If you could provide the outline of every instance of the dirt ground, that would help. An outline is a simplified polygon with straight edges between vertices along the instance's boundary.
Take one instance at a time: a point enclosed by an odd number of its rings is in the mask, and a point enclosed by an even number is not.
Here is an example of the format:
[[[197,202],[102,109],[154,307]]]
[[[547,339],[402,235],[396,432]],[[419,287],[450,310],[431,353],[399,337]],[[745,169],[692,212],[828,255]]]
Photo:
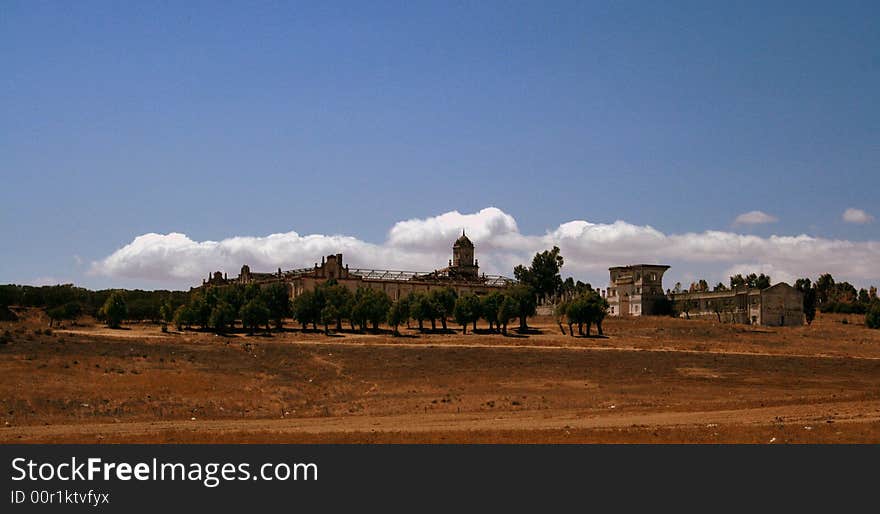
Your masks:
[[[601,442],[769,443],[880,442],[880,331],[864,328],[862,316],[822,315],[810,327],[789,328],[755,327],[669,318],[608,319],[605,324],[606,337],[574,338],[563,334],[549,317],[529,320],[536,330],[526,335],[466,334],[424,334],[404,329],[403,335],[342,333],[330,336],[296,329],[265,335],[160,332],[158,325],[130,325],[115,331],[85,321],[46,332],[48,321],[39,311],[28,311],[16,322],[0,322],[0,335],[8,330],[13,341],[0,347],[0,443],[212,443],[216,442],[267,443],[568,443]]]

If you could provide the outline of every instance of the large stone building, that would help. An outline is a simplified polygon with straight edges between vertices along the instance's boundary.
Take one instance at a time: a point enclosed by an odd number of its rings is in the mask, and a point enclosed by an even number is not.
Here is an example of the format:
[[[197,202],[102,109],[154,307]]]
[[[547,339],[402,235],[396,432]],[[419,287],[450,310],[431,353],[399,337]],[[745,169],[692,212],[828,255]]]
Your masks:
[[[723,291],[674,293],[670,295],[675,310],[688,317],[713,317],[720,321],[770,326],[799,326],[804,324],[803,301],[803,293],[783,281],[772,286],[762,289],[741,287]]]
[[[475,247],[464,232],[453,244],[452,255],[447,267],[429,272],[421,272],[367,269],[351,269],[343,263],[343,254],[330,255],[322,258],[320,265],[316,262],[313,267],[284,271],[280,269],[273,273],[253,273],[247,265],[242,266],[239,276],[231,279],[219,271],[210,274],[207,280],[203,280],[203,287],[239,284],[243,285],[254,284],[262,285],[280,282],[286,283],[293,298],[331,279],[353,291],[362,286],[383,291],[394,301],[416,291],[424,292],[443,287],[450,287],[459,294],[468,293],[483,295],[495,290],[499,290],[513,284],[514,280],[501,276],[492,276],[479,273],[479,264],[475,257]]]
[[[606,294],[606,298],[609,304],[609,316],[632,316],[651,315],[655,313],[658,302],[666,300],[662,284],[662,276],[670,266],[651,264],[636,264],[638,265],[621,266],[609,268],[610,274],[610,283]]]

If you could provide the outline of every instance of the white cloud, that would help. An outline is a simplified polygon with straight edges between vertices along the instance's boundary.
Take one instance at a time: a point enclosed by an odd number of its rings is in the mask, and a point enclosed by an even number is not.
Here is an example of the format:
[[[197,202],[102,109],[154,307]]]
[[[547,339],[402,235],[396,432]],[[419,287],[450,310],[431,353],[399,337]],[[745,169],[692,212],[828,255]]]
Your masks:
[[[849,208],[844,211],[842,217],[844,221],[850,223],[863,224],[871,222],[874,220],[874,217],[863,210],[855,208]]]
[[[777,222],[778,218],[758,210],[754,210],[749,212],[741,214],[734,220],[734,225],[751,224],[764,224]]]
[[[489,207],[472,214],[462,214],[457,211],[453,211],[425,219],[416,218],[396,223],[389,232],[387,244],[394,247],[432,251],[446,251],[464,229],[470,239],[482,241],[489,248],[494,248],[496,243],[504,247],[509,245],[509,240],[518,238],[519,233],[515,218],[495,207]]]
[[[91,273],[119,279],[147,279],[176,284],[182,287],[197,284],[213,270],[224,270],[234,277],[243,263],[255,271],[309,267],[324,255],[343,253],[349,266],[424,271],[444,267],[451,256],[451,245],[464,227],[475,244],[482,272],[509,275],[514,265],[529,262],[535,252],[558,245],[565,259],[564,273],[604,285],[608,279],[608,266],[645,262],[665,263],[674,266],[667,275],[669,284],[688,276],[700,276],[710,281],[726,281],[730,273],[767,272],[777,281],[829,272],[843,280],[865,284],[880,279],[880,241],[852,241],[828,239],[803,235],[762,237],[725,231],[708,231],[696,233],[666,234],[650,226],[635,225],[619,220],[612,223],[594,223],[583,220],[567,221],[539,236],[520,233],[515,218],[499,209],[490,207],[471,214],[449,212],[433,217],[398,222],[390,229],[386,241],[378,245],[349,236],[312,234],[303,236],[293,231],[259,237],[233,237],[219,241],[195,241],[181,233],[143,234],[105,258],[91,264]]]

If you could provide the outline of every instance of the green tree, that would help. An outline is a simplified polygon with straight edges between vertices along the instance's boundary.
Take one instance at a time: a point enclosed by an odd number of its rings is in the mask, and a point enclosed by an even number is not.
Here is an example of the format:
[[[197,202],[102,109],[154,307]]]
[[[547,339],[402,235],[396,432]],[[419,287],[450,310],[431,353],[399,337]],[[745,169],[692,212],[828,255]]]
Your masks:
[[[762,273],[756,277],[754,283],[754,287],[760,289],[765,289],[771,286],[771,277]]]
[[[500,292],[494,291],[484,296],[481,299],[480,311],[482,316],[488,323],[490,330],[497,330],[499,326],[499,317],[498,315],[501,303],[504,297]]]
[[[261,326],[268,327],[271,318],[269,309],[263,302],[256,298],[250,300],[241,307],[240,314],[243,327],[248,330],[248,334],[252,334]]]
[[[63,305],[49,309],[47,313],[50,319],[50,328],[55,321],[70,320],[74,320],[82,314],[82,307],[80,303],[76,302],[68,302]]]
[[[194,317],[192,313],[192,310],[188,304],[181,305],[175,310],[173,319],[178,331],[182,331],[185,328],[189,329],[194,321]]]
[[[815,318],[817,301],[817,288],[813,286],[809,278],[804,278],[796,280],[794,287],[803,294],[803,310],[807,324],[810,325]]]
[[[705,292],[709,290],[709,286],[706,280],[701,279],[696,282],[692,283],[689,288],[689,292]]]
[[[584,295],[579,295],[566,304],[565,314],[569,328],[569,333],[573,338],[574,334],[573,326],[577,324],[578,330],[578,335],[584,336],[583,328],[588,316],[588,308]]]
[[[410,317],[411,308],[410,303],[412,294],[408,294],[400,298],[396,303],[399,304],[399,308],[401,312],[403,323],[404,321],[409,329],[410,327],[410,323],[411,315]]]
[[[283,320],[291,314],[290,296],[288,286],[283,283],[272,283],[262,289],[259,296],[264,304],[269,310],[270,316],[270,320],[274,323],[276,330],[282,330],[283,326]]]
[[[463,335],[467,333],[467,323],[473,323],[474,330],[476,330],[476,323],[480,316],[480,299],[472,293],[468,293],[458,297],[454,304],[453,313],[456,322],[462,326]]]
[[[408,297],[408,304],[410,308],[410,317],[417,321],[419,330],[424,331],[424,320],[432,320],[432,326],[434,326],[434,319],[436,319],[436,315],[433,304],[423,292],[413,292]]]
[[[369,290],[365,288],[359,288],[354,293],[350,316],[351,320],[361,331],[365,331],[370,310],[370,299],[367,292]]]
[[[324,333],[329,335],[329,324],[338,321],[338,314],[337,310],[334,305],[329,303],[325,303],[321,313],[321,321],[324,328]]]
[[[747,284],[745,277],[744,278],[742,274],[738,274],[730,277],[730,289],[734,289],[740,287],[745,287]]]
[[[200,325],[202,329],[207,328],[212,308],[206,300],[205,296],[200,294],[196,294],[191,297],[189,304],[189,308],[192,314],[193,319],[192,323]]]
[[[527,318],[536,314],[537,306],[537,301],[536,296],[531,286],[519,284],[508,289],[507,295],[517,302],[520,331],[525,331],[528,329]]]
[[[520,304],[517,300],[510,296],[504,295],[499,307],[498,316],[498,321],[500,322],[503,334],[507,335],[507,327],[509,322],[516,318],[519,314]]]
[[[392,304],[390,297],[384,291],[374,290],[371,289],[370,298],[370,306],[367,317],[369,322],[371,325],[373,330],[378,330],[379,324],[385,321]]]
[[[260,286],[256,283],[252,283],[247,285],[243,289],[243,297],[242,301],[245,303],[251,300],[258,298],[261,294],[262,291]]]
[[[827,273],[820,275],[815,284],[816,292],[817,305],[823,305],[833,300],[833,294],[835,287],[835,282],[831,274]]]
[[[428,295],[429,300],[434,306],[433,310],[438,318],[440,319],[443,330],[447,331],[447,318],[452,315],[455,304],[457,298],[457,294],[454,289],[446,287],[445,288],[435,289],[431,291]],[[432,329],[436,329],[432,320]]]
[[[234,321],[235,317],[235,313],[231,306],[224,301],[217,301],[211,312],[209,319],[209,325],[211,329],[220,334],[224,334]]]
[[[245,299],[245,287],[239,284],[234,284],[222,288],[220,295],[219,294],[220,299],[228,303],[235,313],[239,313],[246,302],[251,299]]]
[[[336,316],[333,322],[335,322],[337,331],[342,330],[342,320],[350,317],[350,310],[352,307],[352,295],[350,290],[344,286],[329,280],[326,284],[322,285],[323,294],[326,304],[332,306],[332,311]]]
[[[880,301],[874,301],[868,309],[866,315],[865,320],[865,326],[872,329],[876,329],[880,328]]]
[[[165,300],[160,307],[160,316],[162,321],[167,324],[173,321],[174,313],[174,309],[172,304],[170,300]]]
[[[102,317],[110,328],[119,328],[121,324],[122,320],[126,318],[128,311],[125,296],[121,291],[114,291],[107,299],[101,310]]]
[[[554,319],[559,327],[563,335],[567,334],[562,323],[567,323],[567,314],[568,308],[574,298],[570,297],[561,301],[556,305],[553,311]]]
[[[361,330],[365,330],[368,322],[372,326],[373,330],[377,330],[380,323],[386,320],[391,304],[390,298],[385,292],[365,287],[360,287],[355,293],[351,316],[354,322],[358,324]]]
[[[547,298],[551,297],[561,291],[563,283],[560,274],[560,270],[564,262],[558,247],[554,246],[551,250],[547,250],[538,253],[534,256],[530,267],[519,265],[514,268],[514,276],[520,283],[531,287],[533,294],[543,303]]]
[[[409,319],[409,305],[401,300],[393,303],[388,311],[387,320],[388,325],[392,327],[394,335],[399,335],[399,330],[398,328],[400,324]]]
[[[588,293],[586,298],[587,308],[587,335],[590,336],[590,323],[595,323],[597,328],[597,332],[600,337],[604,335],[602,324],[607,314],[609,306],[607,300],[601,297],[598,292],[593,291]]]
[[[317,324],[320,320],[320,317],[323,310],[323,297],[315,291],[305,291],[295,298],[292,303],[293,316],[301,324],[304,331],[308,324],[312,324],[313,329],[317,329]]]
[[[565,317],[569,327],[569,335],[574,336],[573,324],[578,326],[578,334],[582,336],[589,336],[592,324],[596,323],[598,335],[603,335],[602,323],[607,314],[608,304],[606,300],[596,291],[588,291],[579,295],[566,304],[563,310],[557,314]]]

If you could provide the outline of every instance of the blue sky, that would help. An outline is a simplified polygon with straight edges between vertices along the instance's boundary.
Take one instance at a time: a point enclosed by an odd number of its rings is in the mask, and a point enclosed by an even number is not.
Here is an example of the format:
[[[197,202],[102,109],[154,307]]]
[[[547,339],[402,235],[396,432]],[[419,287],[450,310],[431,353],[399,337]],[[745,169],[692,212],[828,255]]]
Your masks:
[[[545,236],[569,221],[584,220],[602,227],[651,227],[665,236],[712,231],[754,236],[772,246],[771,236],[808,235],[819,242],[714,260],[647,248],[643,257],[670,260],[672,278],[719,277],[740,265],[779,270],[782,277],[816,273],[826,259],[856,245],[854,270],[830,262],[828,269],[858,284],[879,283],[880,229],[877,195],[880,190],[880,4],[873,2],[600,2],[357,3],[205,2],[72,3],[4,2],[0,15],[0,283],[71,281],[91,287],[187,287],[194,271],[166,274],[142,259],[181,259],[190,253],[132,244],[140,235],[182,233],[200,251],[198,265],[230,268],[246,257],[268,266],[300,267],[333,250],[335,234],[355,238],[377,262],[362,265],[426,268],[447,253],[445,238],[457,227],[420,226],[436,236],[417,245],[393,246],[388,231],[403,219],[433,220],[450,210],[475,216],[457,224],[493,222],[500,214],[477,215],[489,206],[515,219],[516,234],[534,238],[518,254],[486,230],[484,265],[509,275],[506,265],[554,238]],[[640,260],[638,240],[617,238],[613,251],[596,250],[602,238],[570,246],[570,273],[595,281],[605,280],[601,269],[619,259]],[[322,244],[309,246],[297,239],[272,257],[201,247],[200,242],[292,232],[325,236]],[[757,209],[777,219],[769,224],[733,224],[737,216]],[[865,211],[860,223],[843,221],[848,207]],[[803,262],[786,255],[794,250],[804,255]],[[114,255],[126,265],[105,265]]]

